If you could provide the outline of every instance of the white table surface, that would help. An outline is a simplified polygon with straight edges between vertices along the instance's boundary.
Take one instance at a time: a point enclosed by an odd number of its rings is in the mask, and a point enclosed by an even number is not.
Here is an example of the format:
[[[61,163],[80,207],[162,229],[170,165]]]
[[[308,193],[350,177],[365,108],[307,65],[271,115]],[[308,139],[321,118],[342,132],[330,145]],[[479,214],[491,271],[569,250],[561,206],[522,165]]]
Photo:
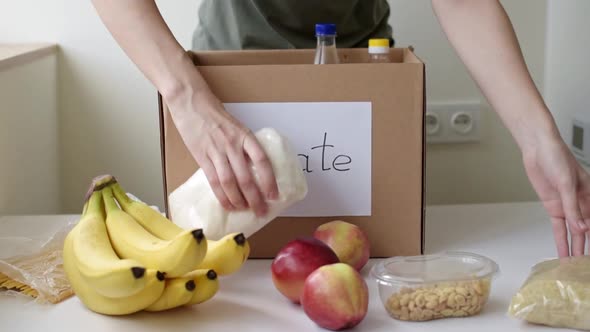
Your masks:
[[[468,250],[485,255],[497,261],[502,272],[494,282],[489,302],[480,315],[466,318],[445,319],[427,322],[403,322],[394,320],[387,315],[379,299],[375,282],[369,278],[368,272],[375,260],[371,260],[362,271],[368,282],[370,293],[369,311],[365,319],[353,330],[361,331],[553,331],[559,330],[524,323],[506,316],[506,312],[510,299],[527,276],[531,266],[542,259],[556,257],[551,230],[547,216],[539,203],[517,203],[450,206],[435,206],[427,208],[426,243],[427,254],[445,250]],[[20,298],[0,296],[0,331],[136,331],[140,332],[165,331],[324,331],[308,319],[301,308],[291,304],[275,289],[271,280],[270,260],[249,260],[239,273],[222,278],[220,282],[220,292],[210,301],[197,306],[159,313],[142,313],[121,317],[102,316],[85,309],[75,296],[57,305],[39,305]],[[71,221],[76,216],[43,216],[31,217],[0,217],[0,229],[19,224],[25,229],[33,229],[40,233],[47,232],[60,223]]]

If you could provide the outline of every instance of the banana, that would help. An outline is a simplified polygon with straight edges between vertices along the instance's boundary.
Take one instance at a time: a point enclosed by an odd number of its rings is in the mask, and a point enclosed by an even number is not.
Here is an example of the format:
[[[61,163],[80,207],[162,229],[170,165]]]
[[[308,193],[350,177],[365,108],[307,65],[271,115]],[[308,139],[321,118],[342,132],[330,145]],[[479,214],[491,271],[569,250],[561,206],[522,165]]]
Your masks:
[[[145,309],[147,311],[163,311],[185,305],[192,299],[196,285],[194,280],[191,278],[180,277],[182,278],[175,278],[166,280],[166,285],[163,293],[158,300]]]
[[[107,315],[122,315],[134,313],[142,310],[158,300],[165,288],[164,275],[159,271],[148,269],[143,277],[146,281],[145,287],[138,292],[130,296],[126,297],[113,298],[104,296],[95,291],[94,287],[85,280],[80,273],[77,266],[77,260],[74,254],[74,240],[78,235],[78,230],[75,226],[66,237],[64,242],[63,253],[63,267],[66,275],[74,292],[86,307],[95,312]]]
[[[188,272],[197,268],[204,258],[208,248],[208,244],[201,229],[189,230],[184,230],[173,239],[168,241],[157,238],[140,225],[134,218],[119,208],[110,187],[106,187],[102,191],[107,213],[106,225],[111,242],[116,253],[123,258],[135,259],[149,268],[157,269],[165,273],[168,278],[179,277]]]
[[[250,248],[248,243],[243,234],[232,233],[217,241],[211,240],[207,240],[207,253],[204,261],[199,265],[199,269],[213,269],[220,275],[226,275],[236,272],[241,266],[248,256]],[[116,182],[110,185],[114,194],[122,209],[129,214],[150,233],[156,237],[163,240],[172,240],[185,230],[180,227],[144,203],[130,199],[117,181]]]
[[[191,299],[186,305],[192,305],[202,303],[212,298],[216,294],[219,289],[219,281],[217,277],[217,273],[211,269],[199,269],[187,273],[184,277],[192,278],[196,286],[194,293]]]
[[[146,287],[145,268],[138,260],[126,259],[120,259],[112,248],[105,224],[104,212],[101,193],[97,191],[92,193],[89,200],[85,204],[85,212],[75,227],[77,229],[76,236],[72,239],[74,256],[78,270],[87,283],[91,284],[98,294],[110,297],[123,297],[133,295]]]
[[[184,229],[175,224],[167,218],[150,207],[148,205],[138,201],[135,201],[129,198],[119,183],[115,182],[111,187],[116,198],[122,210],[130,215],[142,226],[154,236],[164,240],[171,240],[178,236]]]
[[[197,269],[211,269],[221,276],[232,274],[238,271],[248,257],[250,252],[250,247],[248,241],[242,233],[229,233],[218,241],[208,240],[208,247],[206,255],[203,261],[199,264]]]
[[[109,174],[104,174],[106,175],[101,175],[94,177],[86,193],[85,198],[85,203],[83,207],[82,215],[84,215],[87,209],[89,200],[91,196],[95,191],[99,191],[103,188],[117,181],[113,176]]]

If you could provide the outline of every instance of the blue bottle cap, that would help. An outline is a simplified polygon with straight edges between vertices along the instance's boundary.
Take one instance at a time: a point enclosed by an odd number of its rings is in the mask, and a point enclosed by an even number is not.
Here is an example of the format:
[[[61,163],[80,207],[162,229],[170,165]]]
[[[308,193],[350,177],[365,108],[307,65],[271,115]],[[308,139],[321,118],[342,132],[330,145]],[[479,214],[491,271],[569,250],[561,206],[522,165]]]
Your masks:
[[[334,24],[329,23],[327,24],[316,24],[315,29],[316,32],[316,36],[335,35],[336,35],[336,25]]]

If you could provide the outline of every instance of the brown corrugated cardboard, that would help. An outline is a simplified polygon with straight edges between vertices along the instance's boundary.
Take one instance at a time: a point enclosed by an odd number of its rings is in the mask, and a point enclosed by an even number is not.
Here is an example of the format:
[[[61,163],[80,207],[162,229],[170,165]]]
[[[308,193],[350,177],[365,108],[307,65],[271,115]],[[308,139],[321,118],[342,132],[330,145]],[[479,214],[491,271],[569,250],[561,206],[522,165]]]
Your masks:
[[[368,64],[367,49],[338,49],[343,63],[339,65],[313,65],[314,50],[225,51],[191,52],[194,62],[214,93],[223,102],[291,102],[372,101],[372,215],[368,217],[335,216],[331,217],[278,217],[249,239],[252,248],[251,257],[272,258],[285,243],[300,235],[310,235],[319,224],[338,218],[359,225],[367,234],[371,243],[371,257],[420,254],[423,250],[424,142],[425,72],[424,64],[408,49],[391,49],[392,64]],[[196,171],[198,166],[186,148],[171,118],[167,108],[160,97],[162,156],[165,197],[185,181]]]

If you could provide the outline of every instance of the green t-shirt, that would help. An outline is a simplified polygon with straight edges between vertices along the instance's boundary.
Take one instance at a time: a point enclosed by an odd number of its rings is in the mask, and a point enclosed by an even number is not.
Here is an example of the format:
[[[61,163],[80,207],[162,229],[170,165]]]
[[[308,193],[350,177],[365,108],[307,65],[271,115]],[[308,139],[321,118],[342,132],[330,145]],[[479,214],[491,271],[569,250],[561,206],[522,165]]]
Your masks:
[[[337,47],[351,48],[356,47],[367,47],[369,38],[389,38],[393,47],[392,30],[388,23],[390,10],[387,0],[203,0],[198,14],[199,24],[193,35],[193,49],[198,50],[276,49],[316,48],[315,23],[335,23],[337,28]]]

